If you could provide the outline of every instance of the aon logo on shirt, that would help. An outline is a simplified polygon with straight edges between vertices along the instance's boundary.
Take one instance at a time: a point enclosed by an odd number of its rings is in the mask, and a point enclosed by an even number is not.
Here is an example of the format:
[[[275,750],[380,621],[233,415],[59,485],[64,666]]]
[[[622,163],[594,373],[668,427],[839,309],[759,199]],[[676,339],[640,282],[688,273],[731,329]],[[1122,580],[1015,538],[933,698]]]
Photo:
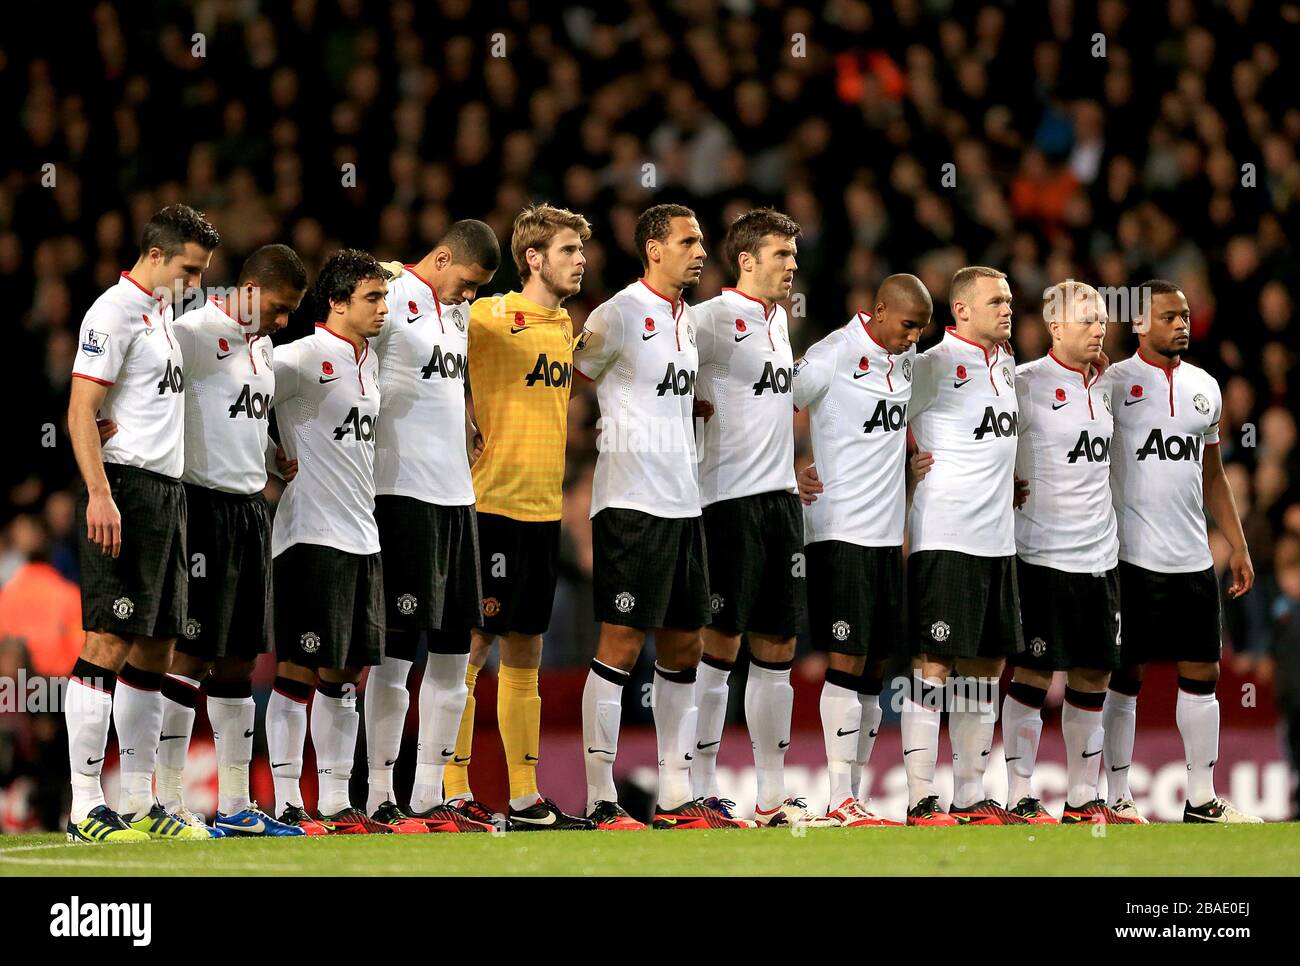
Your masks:
[[[663,379],[657,386],[657,395],[662,396],[669,393],[678,396],[687,396],[693,394],[696,380],[696,372],[685,369],[678,370],[673,363],[669,363]]]
[[[352,407],[342,424],[334,429],[333,434],[336,441],[343,441],[350,433],[356,440],[369,442],[374,440],[374,417],[369,415],[361,416],[357,407]]]
[[[787,394],[791,391],[792,369],[776,367],[769,361],[765,365],[764,371],[758,382],[754,383],[752,387],[756,396],[762,395],[765,391],[777,394]]]
[[[1143,461],[1149,457],[1154,457],[1160,460],[1180,460],[1199,461],[1201,440],[1194,436],[1172,435],[1166,438],[1160,429],[1156,428],[1151,431],[1145,443],[1136,453],[1138,461]]]
[[[974,434],[975,439],[982,440],[989,434],[999,438],[1008,437],[1015,437],[1017,433],[1017,413],[997,412],[990,405],[985,410],[983,419],[979,427],[975,429]]]
[[[901,404],[887,405],[886,401],[880,400],[870,418],[863,425],[863,432],[869,434],[876,430],[891,431],[898,431],[906,424],[907,404]]]
[[[156,387],[159,396],[167,392],[182,393],[184,384],[183,375],[181,367],[166,363],[164,367],[164,371]]]
[[[1088,462],[1105,463],[1109,458],[1110,439],[1106,437],[1092,436],[1084,429],[1080,434],[1075,446],[1068,454],[1068,462],[1072,464],[1082,459]]]
[[[270,395],[251,391],[251,387],[245,384],[234,404],[229,407],[229,415],[231,419],[243,416],[254,419],[265,419],[270,405]]]
[[[557,361],[549,361],[548,356],[544,353],[539,355],[533,370],[525,378],[526,385],[532,387],[540,382],[547,387],[564,388],[570,385],[572,374],[571,364]]]
[[[434,346],[429,362],[421,370],[422,378],[429,379],[436,375],[442,378],[455,379],[463,379],[467,359],[462,355],[449,352],[443,352],[439,346]]]

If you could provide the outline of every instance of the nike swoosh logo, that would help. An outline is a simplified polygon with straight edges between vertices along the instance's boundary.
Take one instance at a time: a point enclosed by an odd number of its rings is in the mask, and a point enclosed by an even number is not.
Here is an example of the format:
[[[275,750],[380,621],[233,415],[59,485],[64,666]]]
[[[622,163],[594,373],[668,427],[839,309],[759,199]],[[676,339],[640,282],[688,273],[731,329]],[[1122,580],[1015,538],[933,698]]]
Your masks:
[[[656,331],[652,333],[643,333],[642,336],[643,341],[646,341],[658,335],[660,333]]]
[[[903,753],[905,757],[906,756],[912,753],[917,751],[924,750],[924,748],[914,748],[912,749],[905,749]]]
[[[93,765],[104,761],[104,755],[99,758],[93,759],[87,757],[86,764],[89,765]]]
[[[274,769],[277,768],[286,766],[292,764],[292,762],[283,762],[279,763],[272,763],[271,767]]]
[[[981,752],[981,757],[985,757],[989,756],[990,752],[990,751],[986,750]]]
[[[1124,406],[1127,407],[1133,404],[1145,401],[1146,397],[1141,397],[1133,399],[1126,399],[1124,402]]]
[[[960,382],[954,381],[953,385],[955,389],[959,389],[969,382],[972,377]]]
[[[708,748],[713,746],[720,745],[720,738],[719,740],[713,741],[706,743],[701,743],[697,742],[697,750],[704,750]]]
[[[443,748],[441,752],[442,757],[454,757],[454,750]]]
[[[690,753],[686,753],[684,757],[686,761],[693,761],[693,757]]]
[[[837,729],[836,736],[843,737],[857,733],[861,729],[854,729],[846,732],[838,728]]]
[[[465,763],[471,761],[469,756],[463,758],[459,757],[454,757],[453,762],[458,764],[461,763]]]
[[[516,334],[525,330],[526,326],[517,327],[513,326],[510,328],[511,334]]]
[[[868,737],[874,738],[878,735],[878,730],[872,730],[868,732]]]
[[[223,360],[233,354],[233,349],[232,352],[228,352],[224,354],[218,353],[217,358],[219,360]]]
[[[1129,764],[1124,766],[1111,766],[1111,771],[1113,772],[1125,770],[1129,768]]]
[[[526,754],[524,757],[525,762],[535,762],[540,761],[538,757]]]
[[[738,334],[734,336],[736,342],[738,343],[743,341],[753,334],[752,332],[741,335]]]
[[[590,747],[588,747],[587,752],[590,754],[602,753],[605,754],[615,754],[615,752],[602,749],[598,749]]]
[[[853,378],[856,380],[861,378],[870,374],[870,371],[858,371],[853,373]]]
[[[185,735],[160,735],[160,741],[171,740],[186,737]]]
[[[412,323],[423,317],[421,315],[417,315],[409,318],[409,315],[407,319],[408,324]]]
[[[340,376],[335,376],[328,378],[321,376],[319,379],[319,383],[323,385],[337,380]]]
[[[782,749],[786,748],[790,745],[790,741],[788,739],[783,741],[778,742],[778,747]]]
[[[386,760],[384,767],[392,767],[396,762],[396,760]]]
[[[1066,405],[1070,402],[1068,400],[1065,402],[1057,403],[1053,403],[1052,406],[1053,411],[1058,410]]]
[[[522,818],[518,816],[510,816],[511,822],[522,822],[530,825],[543,826],[547,826],[555,824],[557,820],[557,816],[552,812],[547,811],[545,819],[536,819]]]
[[[242,825],[228,824],[227,827],[231,828],[254,835],[261,835],[267,830],[263,820],[259,819],[253,825]]]
[[[1024,756],[1012,756],[1004,759],[1008,762],[1019,760]]]
[[[1101,753],[1101,749],[1091,752],[1086,752],[1082,753],[1082,757],[1086,759],[1087,758],[1092,757]]]
[[[243,736],[246,738],[250,738],[254,736],[254,729],[249,729],[245,731]]]

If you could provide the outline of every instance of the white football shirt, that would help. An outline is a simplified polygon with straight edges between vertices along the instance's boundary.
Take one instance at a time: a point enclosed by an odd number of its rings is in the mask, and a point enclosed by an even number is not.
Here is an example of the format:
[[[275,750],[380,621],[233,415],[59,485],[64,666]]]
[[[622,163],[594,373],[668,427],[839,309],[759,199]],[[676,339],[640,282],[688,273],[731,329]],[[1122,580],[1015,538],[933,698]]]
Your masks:
[[[383,401],[376,430],[375,485],[377,494],[404,496],[443,506],[465,506],[475,502],[465,437],[465,380],[468,346],[469,304],[441,305],[432,287],[407,265],[403,274],[390,281],[387,299],[391,311],[380,334],[370,341],[379,362],[379,383]]]
[[[824,489],[813,504],[804,507],[805,543],[836,540],[863,546],[902,546],[904,536],[907,421],[917,354],[913,346],[901,355],[893,355],[874,339],[866,325],[871,316],[860,312],[850,322],[811,347],[795,366],[794,396],[797,407],[809,410],[813,458]]]
[[[1200,572],[1212,566],[1203,496],[1203,460],[1205,447],[1218,445],[1222,403],[1219,385],[1205,370],[1182,360],[1169,370],[1145,360],[1139,353],[1111,367],[1106,376],[1112,381],[1115,431],[1112,447],[1112,492],[1118,523],[1121,560],[1149,570],[1167,573]]]
[[[187,379],[185,395],[185,482],[224,492],[243,495],[259,494],[265,487],[267,476],[265,456],[268,443],[268,426],[275,386],[271,339],[254,335],[255,326],[238,321],[213,299],[177,318],[171,329],[184,354]]]
[[[771,492],[797,492],[793,466],[794,452],[793,411],[791,400],[793,358],[785,309],[778,304],[768,308],[762,301],[727,287],[720,295],[691,308],[698,322],[697,339],[699,362],[696,396],[713,404],[714,414],[702,424],[698,440],[701,501],[704,507],[718,501]]]
[[[608,507],[631,509],[666,518],[683,518],[701,515],[693,418],[694,391],[697,374],[696,326],[691,308],[682,301],[668,300],[639,279],[593,310],[574,349],[574,368],[596,383],[600,412],[597,464],[593,482],[591,516]]]
[[[948,327],[940,343],[916,357],[909,421],[920,450],[934,454],[932,470],[916,485],[909,520],[910,551],[951,550],[978,556],[1014,556],[1013,482],[1017,445],[1017,407],[1013,357],[1003,344],[988,350],[957,335],[954,327]]]
[[[1030,484],[1027,501],[1015,514],[1016,553],[1028,563],[1074,573],[1100,574],[1115,568],[1118,558],[1117,525],[1110,492],[1110,450],[1114,428],[1109,378],[1091,367],[1087,372],[1067,365],[1051,354],[1016,368],[1016,385],[1019,414],[1016,475]]]
[[[378,363],[367,342],[358,352],[349,340],[318,323],[313,334],[275,349],[274,360],[276,393],[274,404],[282,445],[288,458],[298,460],[298,473],[287,486],[275,513],[272,543],[273,557],[298,543],[324,545],[355,554],[373,554],[380,550],[374,517],[374,475],[375,425],[380,406]]]
[[[95,301],[83,319],[72,375],[109,387],[98,417],[115,421],[119,431],[101,447],[103,462],[137,467],[175,479],[181,479],[185,464],[184,437],[185,417],[183,357],[181,347],[171,331],[172,307],[139,285],[124,271],[117,282]]]

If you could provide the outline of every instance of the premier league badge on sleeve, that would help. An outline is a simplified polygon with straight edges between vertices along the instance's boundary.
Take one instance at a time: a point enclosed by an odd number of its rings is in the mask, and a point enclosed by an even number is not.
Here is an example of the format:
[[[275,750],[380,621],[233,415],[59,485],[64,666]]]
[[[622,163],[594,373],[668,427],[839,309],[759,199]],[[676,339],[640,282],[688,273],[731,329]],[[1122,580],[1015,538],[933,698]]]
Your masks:
[[[105,344],[109,336],[105,333],[98,332],[92,329],[88,329],[81,347],[81,351],[88,356],[100,356],[105,350]]]
[[[584,329],[578,339],[575,347],[575,351],[580,351],[584,350],[591,336],[590,330]]]

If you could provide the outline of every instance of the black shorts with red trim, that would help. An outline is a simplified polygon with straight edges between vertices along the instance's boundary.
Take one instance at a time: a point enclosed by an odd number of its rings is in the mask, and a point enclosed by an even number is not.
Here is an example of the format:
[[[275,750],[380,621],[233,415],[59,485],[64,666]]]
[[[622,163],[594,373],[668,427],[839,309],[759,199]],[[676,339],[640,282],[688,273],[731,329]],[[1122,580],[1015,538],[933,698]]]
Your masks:
[[[86,519],[89,492],[82,485],[75,505],[84,630],[128,636],[174,638],[182,632],[186,615],[188,584],[188,559],[186,545],[186,495],[181,482],[137,467],[105,463],[104,468],[121,520],[121,549],[118,558],[105,554],[87,538]]]
[[[1221,605],[1218,581],[1213,567],[1190,573],[1166,573],[1149,570],[1121,560],[1118,567],[1121,591],[1121,664],[1126,667],[1153,661],[1219,662],[1221,656]]]
[[[913,553],[907,559],[907,580],[913,654],[958,657],[1002,658],[1024,651],[1015,556],[983,557],[950,550],[927,550]]]
[[[381,662],[385,631],[381,554],[361,555],[315,544],[294,544],[274,559],[276,653],[279,661],[288,661],[310,668],[355,668],[375,665]]]
[[[187,515],[187,548],[191,559],[187,616],[175,649],[186,654],[209,662],[226,656],[251,659],[271,650],[274,635],[270,512],[262,495],[235,495],[186,483]]]
[[[594,602],[595,618],[600,622],[643,629],[671,628],[693,630],[709,623],[711,613],[706,542],[702,517],[665,518],[626,508],[606,508],[592,517]]]
[[[383,577],[387,629],[418,632],[428,630],[459,631],[468,643],[468,629],[482,625],[478,533],[474,506],[441,506],[406,496],[377,495],[374,512],[384,562]]]
[[[752,631],[780,638],[794,638],[802,622],[805,579],[798,559],[803,549],[803,519],[798,495],[787,492],[768,492],[717,502],[703,509],[706,544],[726,549],[725,553],[715,553],[709,560],[711,626],[729,635]]]
[[[560,544],[560,521],[522,521],[496,514],[477,512],[477,525],[482,595],[482,628],[491,635],[517,634],[542,635],[549,628],[556,590]]]
[[[865,657],[874,662],[905,654],[907,611],[902,547],[869,547],[829,539],[806,545],[808,609],[813,647],[835,653]]]
[[[1078,668],[1113,671],[1120,667],[1120,577],[1116,567],[1099,574],[1066,572],[1056,568],[1031,564],[1017,558],[1016,568],[1024,638],[1027,649],[1011,658],[1013,666],[1047,672]]]

